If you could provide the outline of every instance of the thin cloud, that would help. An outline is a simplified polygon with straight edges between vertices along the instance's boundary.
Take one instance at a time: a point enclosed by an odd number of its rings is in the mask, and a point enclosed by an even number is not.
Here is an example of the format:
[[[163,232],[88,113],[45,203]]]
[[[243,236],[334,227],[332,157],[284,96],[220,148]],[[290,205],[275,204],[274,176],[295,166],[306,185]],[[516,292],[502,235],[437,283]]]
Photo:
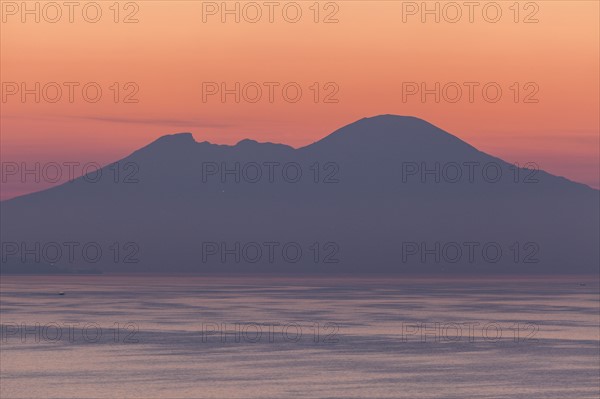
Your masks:
[[[84,116],[80,117],[73,117],[78,119],[91,120],[110,123],[142,124],[167,126],[190,127],[219,128],[230,127],[233,125],[200,120],[188,120],[176,119],[154,118],[126,118],[112,117],[90,116]]]
[[[170,126],[185,127],[208,128],[221,128],[234,127],[235,125],[230,124],[218,123],[205,120],[192,119],[188,120],[182,119],[152,118],[140,118],[100,116],[37,116],[3,115],[2,118],[5,119],[53,120],[60,119],[75,119],[95,121],[108,123],[127,124],[138,124],[151,125]]]

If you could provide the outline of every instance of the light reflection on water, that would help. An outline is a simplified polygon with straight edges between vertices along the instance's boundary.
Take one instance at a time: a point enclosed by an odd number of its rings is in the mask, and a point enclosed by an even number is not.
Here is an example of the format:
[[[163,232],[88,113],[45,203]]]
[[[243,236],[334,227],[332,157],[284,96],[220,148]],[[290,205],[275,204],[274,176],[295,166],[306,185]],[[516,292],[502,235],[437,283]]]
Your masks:
[[[400,398],[599,398],[599,300],[598,281],[592,277],[494,278],[375,277],[187,276],[106,276],[2,276],[0,304],[2,329],[0,361],[0,397],[193,398],[337,397]],[[57,331],[52,322],[61,325],[62,337],[55,339]],[[30,330],[23,339],[23,324]],[[102,327],[102,337],[97,337],[97,327]],[[82,338],[85,325],[88,339]],[[418,326],[424,328],[424,341]]]

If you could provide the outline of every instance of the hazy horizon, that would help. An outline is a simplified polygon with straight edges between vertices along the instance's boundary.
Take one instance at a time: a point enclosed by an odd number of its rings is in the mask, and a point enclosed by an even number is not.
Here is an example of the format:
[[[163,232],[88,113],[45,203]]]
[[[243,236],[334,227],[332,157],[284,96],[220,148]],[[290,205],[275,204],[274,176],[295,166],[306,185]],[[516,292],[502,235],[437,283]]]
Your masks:
[[[600,345],[600,1],[579,0],[495,1],[312,0],[288,1],[187,0],[1,1],[0,17],[0,397],[8,399],[58,398],[205,399],[372,399],[599,399]]]

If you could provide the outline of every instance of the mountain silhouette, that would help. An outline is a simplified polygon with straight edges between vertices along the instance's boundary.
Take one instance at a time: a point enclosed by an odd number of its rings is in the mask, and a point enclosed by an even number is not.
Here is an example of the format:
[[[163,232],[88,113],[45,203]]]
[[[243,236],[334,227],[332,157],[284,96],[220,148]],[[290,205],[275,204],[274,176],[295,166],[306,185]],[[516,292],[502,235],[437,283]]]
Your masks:
[[[62,267],[91,268],[112,272],[138,272],[417,273],[595,273],[599,263],[599,190],[529,167],[517,167],[480,151],[460,139],[423,120],[412,117],[384,115],[358,120],[307,146],[296,149],[286,145],[243,140],[233,146],[196,142],[191,133],[168,134],[101,170],[101,178],[86,176],[60,186],[1,202],[2,264],[25,267],[32,262],[53,260]],[[102,256],[82,256],[82,246],[92,250],[101,248]],[[76,247],[72,259],[66,259],[68,246]],[[56,246],[64,250],[61,256],[56,255]]]

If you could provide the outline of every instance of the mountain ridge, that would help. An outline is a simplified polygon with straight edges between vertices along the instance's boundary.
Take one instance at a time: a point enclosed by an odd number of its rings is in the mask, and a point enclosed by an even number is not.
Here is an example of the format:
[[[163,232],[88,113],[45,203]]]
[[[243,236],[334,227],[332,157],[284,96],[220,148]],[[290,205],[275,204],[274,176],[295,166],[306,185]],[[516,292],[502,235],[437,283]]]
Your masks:
[[[519,168],[487,154],[439,128],[417,118],[382,116],[358,120],[307,146],[295,149],[286,145],[243,140],[232,146],[196,142],[191,133],[166,135],[117,162],[121,166],[134,165],[133,173],[123,170],[117,183],[109,166],[102,169],[108,177],[93,184],[82,178],[50,189],[1,202],[2,222],[0,226],[3,240],[28,247],[47,242],[91,241],[105,245],[105,253],[110,253],[113,243],[135,243],[143,256],[137,264],[116,264],[107,258],[87,266],[110,272],[257,272],[410,273],[439,273],[441,268],[470,273],[578,273],[595,271],[598,263],[599,191],[545,172]],[[301,243],[305,255],[299,262],[236,262],[226,255],[223,263],[218,256],[210,256],[210,262],[202,262],[204,243],[224,243],[229,248],[243,242],[263,243],[272,241]],[[471,263],[468,259],[440,263],[439,256],[411,256],[409,262],[402,262],[404,243],[420,244],[430,249],[441,243],[467,243],[472,242],[500,244],[504,255],[498,262]],[[322,263],[335,252],[337,263]],[[533,256],[537,263],[522,263]],[[462,174],[460,180],[455,178],[456,169]],[[313,262],[307,253],[321,259]]]

